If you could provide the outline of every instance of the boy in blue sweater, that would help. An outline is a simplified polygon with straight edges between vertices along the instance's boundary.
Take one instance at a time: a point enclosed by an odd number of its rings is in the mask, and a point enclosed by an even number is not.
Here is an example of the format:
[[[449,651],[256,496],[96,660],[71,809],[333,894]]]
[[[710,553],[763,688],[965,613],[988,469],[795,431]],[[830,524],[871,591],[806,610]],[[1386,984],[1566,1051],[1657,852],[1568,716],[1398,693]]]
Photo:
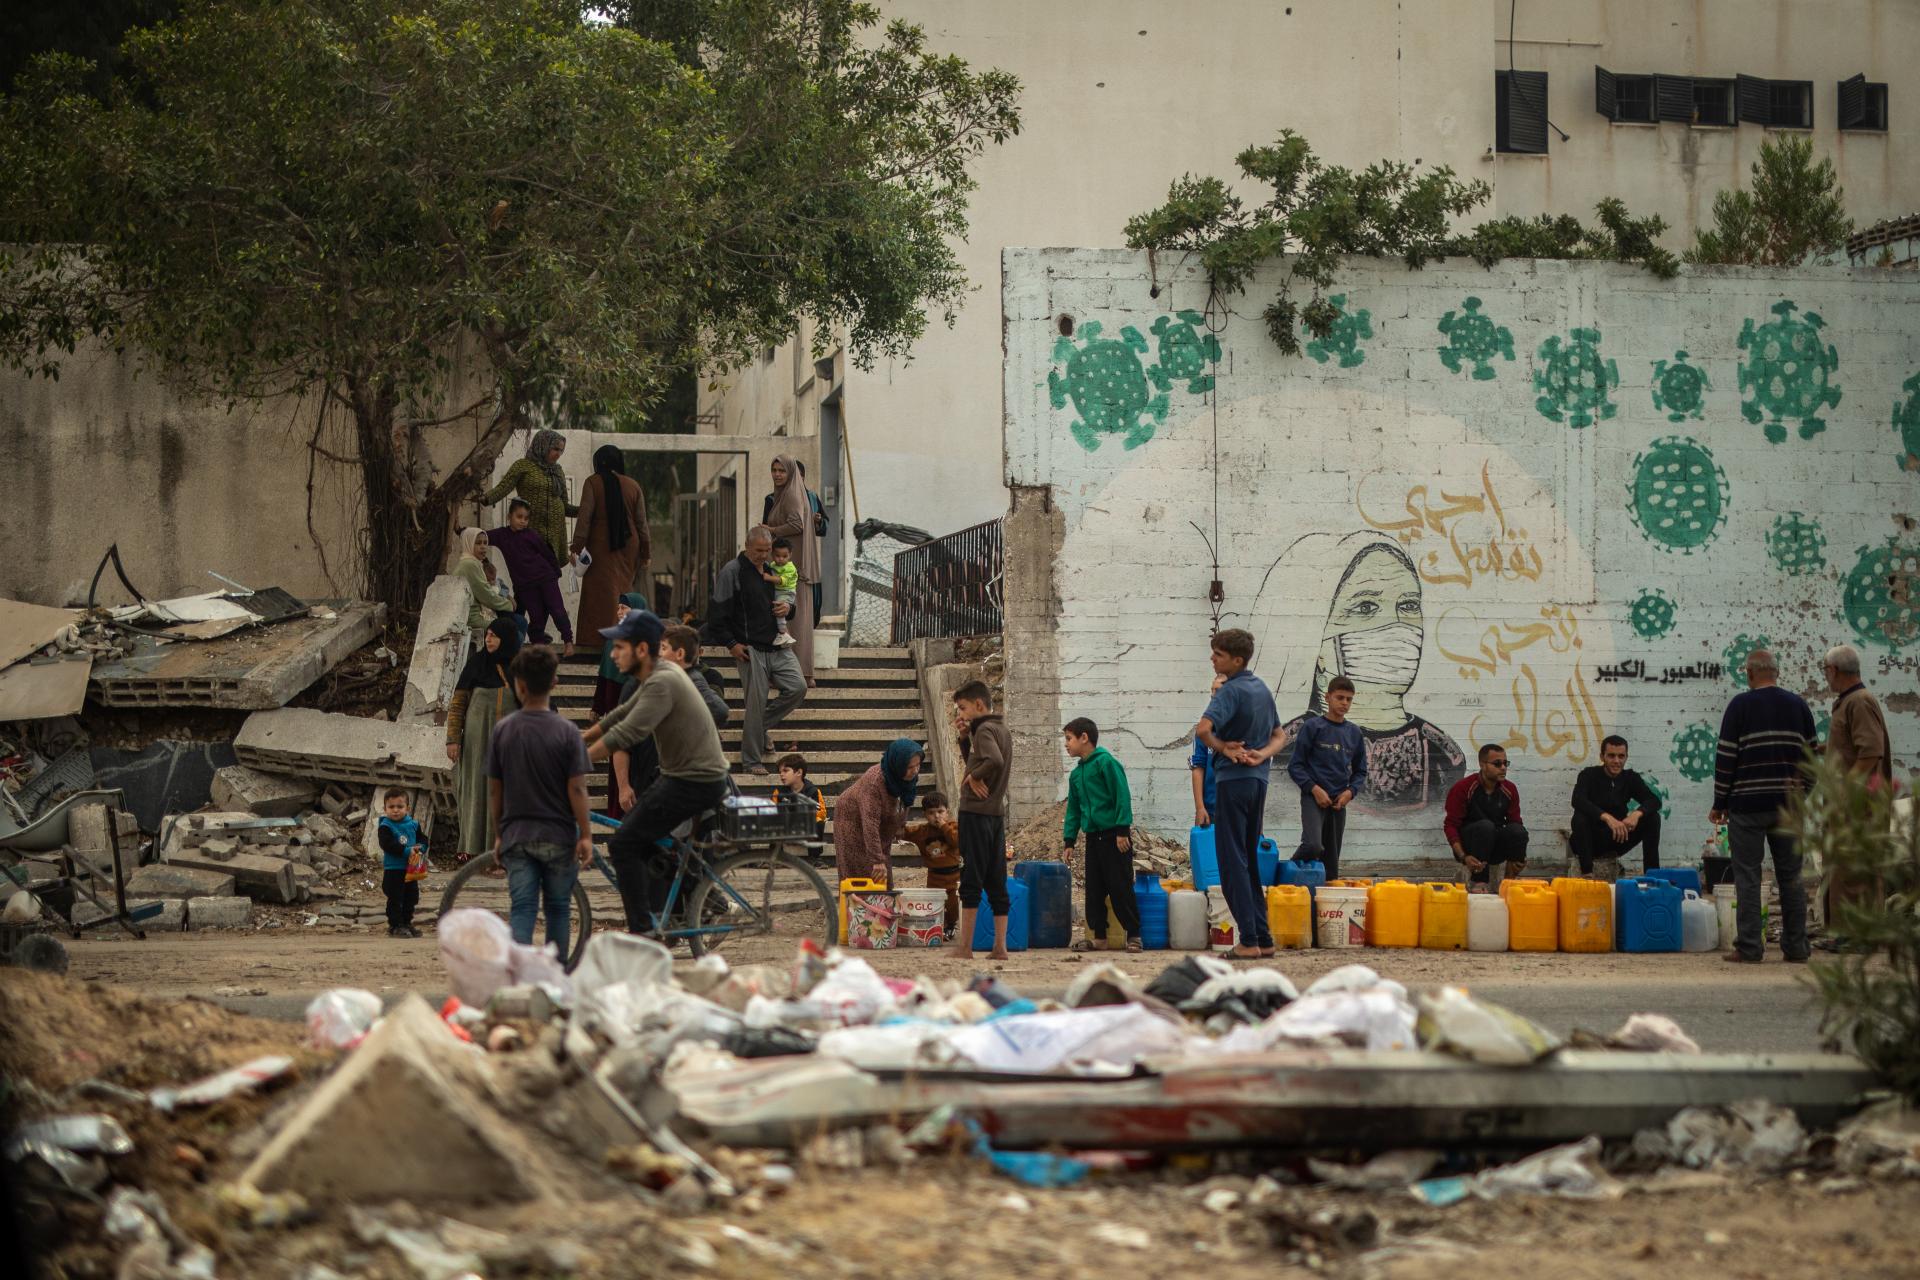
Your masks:
[[[1301,793],[1302,838],[1294,858],[1296,862],[1323,862],[1328,880],[1337,878],[1349,803],[1364,789],[1367,772],[1365,744],[1360,729],[1346,720],[1355,692],[1351,679],[1336,675],[1325,688],[1326,714],[1305,719],[1299,730],[1288,771]]]
[[[388,790],[383,799],[383,815],[378,822],[378,840],[382,853],[382,890],[387,902],[386,911],[389,937],[418,938],[423,936],[411,923],[419,898],[420,882],[426,875],[425,840],[416,820],[410,815],[409,794],[398,788]]]

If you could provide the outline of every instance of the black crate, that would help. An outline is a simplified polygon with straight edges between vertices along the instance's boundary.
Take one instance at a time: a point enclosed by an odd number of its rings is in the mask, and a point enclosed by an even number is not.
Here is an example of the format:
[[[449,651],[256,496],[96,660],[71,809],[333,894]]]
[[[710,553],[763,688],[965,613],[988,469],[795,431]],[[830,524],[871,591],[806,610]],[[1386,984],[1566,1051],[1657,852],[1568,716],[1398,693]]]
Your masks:
[[[773,810],[721,807],[715,811],[715,830],[724,838],[740,842],[756,842],[805,839],[814,836],[817,807],[814,803],[780,803]]]

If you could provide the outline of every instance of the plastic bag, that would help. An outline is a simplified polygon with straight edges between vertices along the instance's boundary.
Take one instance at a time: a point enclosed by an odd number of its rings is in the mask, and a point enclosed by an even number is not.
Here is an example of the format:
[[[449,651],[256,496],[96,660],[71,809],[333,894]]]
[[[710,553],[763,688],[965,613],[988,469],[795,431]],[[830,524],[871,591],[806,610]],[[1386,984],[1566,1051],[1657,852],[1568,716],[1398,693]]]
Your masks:
[[[383,1011],[379,996],[363,989],[335,988],[315,997],[305,1009],[305,1018],[310,1042],[317,1048],[347,1049],[357,1045]]]
[[[417,843],[410,848],[405,871],[405,880],[409,882],[424,880],[430,871],[425,847]]]
[[[438,950],[447,969],[452,992],[465,1004],[483,1008],[499,987],[511,985],[512,937],[509,927],[497,914],[480,908],[460,908],[440,918],[437,928]]]
[[[1615,1047],[1633,1051],[1696,1054],[1701,1052],[1700,1046],[1680,1028],[1675,1021],[1663,1015],[1647,1013],[1637,1013],[1630,1016],[1625,1023],[1608,1038],[1608,1043]]]
[[[986,1070],[1044,1072],[1070,1065],[1094,1069],[1129,1069],[1144,1057],[1182,1052],[1193,1038],[1184,1025],[1168,1021],[1138,1003],[1004,1017],[946,1031],[946,1044],[960,1057]]]
[[[1236,1028],[1216,1041],[1204,1042],[1209,1052],[1224,1054],[1266,1051],[1282,1044],[1342,1044],[1373,1050],[1401,1050],[1415,1047],[1415,1013],[1398,984],[1385,983],[1367,990],[1302,995],[1261,1024]]]
[[[1355,963],[1338,967],[1323,975],[1309,986],[1304,993],[1310,997],[1346,991],[1362,991],[1383,987],[1395,990],[1404,997],[1407,991],[1402,984],[1382,977],[1367,965]]]
[[[1260,1022],[1299,997],[1298,989],[1279,970],[1271,968],[1230,968],[1227,973],[1210,978],[1199,986],[1180,1007],[1184,1012],[1205,1014],[1224,1013],[1243,1022]]]
[[[209,1105],[239,1093],[247,1092],[290,1071],[293,1065],[290,1057],[274,1055],[257,1058],[235,1068],[210,1076],[186,1086],[158,1088],[150,1092],[149,1099],[157,1109],[169,1113],[179,1106],[198,1106]]]
[[[823,1056],[835,1058],[867,1070],[902,1070],[951,1062],[955,1056],[946,1039],[953,1029],[950,1025],[929,1022],[903,1021],[880,1026],[836,1028],[821,1035],[817,1050]]]
[[[1209,927],[1209,944],[1212,951],[1217,952],[1231,951],[1238,943],[1237,924],[1232,915],[1223,890],[1219,885],[1207,888],[1207,907]]]
[[[1552,1054],[1565,1044],[1557,1035],[1502,1007],[1476,999],[1462,989],[1449,987],[1419,993],[1415,1001],[1418,1012],[1417,1031],[1421,1048],[1446,1052],[1477,1062],[1495,1065],[1526,1065]]]

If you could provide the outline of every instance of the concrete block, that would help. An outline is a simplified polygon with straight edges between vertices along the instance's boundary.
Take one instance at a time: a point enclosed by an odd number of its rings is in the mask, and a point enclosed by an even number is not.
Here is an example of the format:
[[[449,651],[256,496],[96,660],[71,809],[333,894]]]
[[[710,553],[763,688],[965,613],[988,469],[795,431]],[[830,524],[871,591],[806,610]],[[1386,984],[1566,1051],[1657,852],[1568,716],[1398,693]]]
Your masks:
[[[349,830],[337,818],[322,812],[312,812],[301,817],[301,827],[316,844],[330,844],[335,841],[348,838]]]
[[[444,722],[446,708],[472,642],[466,623],[470,599],[465,583],[452,575],[441,575],[431,583],[423,600],[398,722],[432,725]]]
[[[451,803],[453,774],[445,752],[444,734],[430,724],[399,724],[307,709],[260,711],[248,717],[234,743],[239,761],[256,768],[372,786],[389,785],[430,789]]]
[[[209,859],[224,862],[236,856],[240,850],[240,842],[231,838],[211,838],[203,840],[197,847],[199,854]],[[192,846],[186,846],[166,860],[176,863]]]
[[[294,901],[307,901],[311,896],[312,890],[319,880],[318,874],[312,867],[304,865],[294,865],[291,870],[295,888]]]
[[[175,856],[167,866],[223,873],[231,877],[238,891],[252,897],[269,902],[286,903],[294,900],[293,864],[284,859],[263,857],[253,853],[238,853],[226,858],[212,858],[203,850],[187,850]]]
[[[81,853],[110,859],[111,849],[107,825],[107,804],[99,803],[76,806],[69,811],[68,844]],[[140,833],[138,817],[124,810],[117,810],[117,825],[123,859],[130,864],[138,852]]]
[[[243,897],[194,897],[187,901],[187,930],[198,931],[213,928],[242,928],[251,925],[254,905],[250,899]]]
[[[158,903],[162,908],[159,914],[134,922],[134,927],[151,932],[179,932],[185,928],[187,900],[183,899],[136,899],[128,898],[129,912]],[[73,912],[74,924],[83,929],[109,924],[112,919],[111,899],[106,899],[108,905],[103,909],[83,900],[76,903]]]
[[[493,1070],[484,1055],[459,1042],[422,999],[411,994],[393,1009],[280,1128],[241,1176],[241,1182],[267,1192],[294,1191],[319,1204],[390,1199],[455,1201],[465,1205],[536,1198],[546,1161],[530,1139],[507,1124],[496,1108]]]
[[[233,895],[236,881],[232,875],[212,870],[167,864],[152,864],[138,869],[126,879],[126,891],[129,897],[158,898],[191,898]]]
[[[318,787],[310,781],[236,765],[218,770],[214,777],[211,790],[213,802],[225,809],[246,810],[258,816],[296,816],[314,802],[318,793]]]

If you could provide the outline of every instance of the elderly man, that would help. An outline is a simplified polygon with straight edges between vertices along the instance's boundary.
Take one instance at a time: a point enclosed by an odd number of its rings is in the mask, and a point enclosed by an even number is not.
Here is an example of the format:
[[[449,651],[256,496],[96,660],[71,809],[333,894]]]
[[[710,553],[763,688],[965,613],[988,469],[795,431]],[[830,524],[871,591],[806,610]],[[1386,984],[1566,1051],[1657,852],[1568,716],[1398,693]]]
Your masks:
[[[1584,768],[1577,779],[1572,798],[1571,845],[1580,865],[1582,876],[1592,876],[1596,857],[1611,857],[1614,868],[1622,855],[1640,846],[1646,871],[1659,868],[1660,798],[1636,771],[1626,768],[1630,744],[1622,736],[1608,735],[1601,744],[1601,765]],[[1630,801],[1638,806],[1630,811]]]
[[[772,584],[762,575],[772,551],[772,535],[764,525],[750,529],[742,552],[717,573],[703,639],[729,649],[737,665],[744,692],[744,722],[741,749],[741,765],[756,776],[770,773],[763,758],[774,749],[767,735],[799,705],[807,693],[806,678],[792,649],[776,646],[776,618],[785,617],[791,607],[774,601]],[[778,694],[769,703],[770,689]]]
[[[1733,697],[1723,716],[1716,759],[1715,796],[1710,822],[1728,825],[1737,899],[1736,947],[1722,957],[1729,962],[1760,963],[1765,949],[1761,923],[1761,875],[1763,850],[1771,851],[1781,906],[1781,950],[1788,963],[1803,963],[1808,959],[1807,900],[1795,838],[1782,827],[1784,810],[1805,785],[1804,762],[1814,743],[1814,718],[1804,699],[1778,686],[1776,661],[1768,650],[1755,649],[1746,660],[1749,689]]]
[[[1828,739],[1823,750],[1846,771],[1861,775],[1870,787],[1886,786],[1893,780],[1890,741],[1882,707],[1861,679],[1861,655],[1850,645],[1838,645],[1827,652],[1823,663],[1825,679],[1835,696]],[[1824,919],[1831,928],[1839,905],[1879,897],[1879,889],[1840,874],[1837,868],[1827,867],[1819,890]]]

